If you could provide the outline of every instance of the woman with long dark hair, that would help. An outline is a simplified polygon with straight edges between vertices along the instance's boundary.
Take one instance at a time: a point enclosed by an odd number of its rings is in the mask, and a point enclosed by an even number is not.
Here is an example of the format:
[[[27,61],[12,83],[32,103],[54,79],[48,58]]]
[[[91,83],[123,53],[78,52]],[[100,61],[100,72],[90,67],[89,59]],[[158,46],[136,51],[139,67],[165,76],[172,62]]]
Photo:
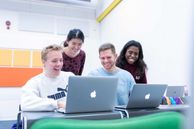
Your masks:
[[[79,29],[74,29],[70,30],[67,36],[66,40],[63,45],[64,46],[63,59],[63,64],[62,71],[68,71],[72,72],[76,75],[80,75],[82,74],[85,62],[86,55],[85,53],[81,48],[84,42],[84,36],[83,32]]]
[[[143,54],[143,50],[141,44],[138,42],[134,40],[130,40],[132,41],[127,42],[122,49],[116,63],[116,67],[117,66],[125,70],[126,70],[132,74],[137,84],[138,83],[147,83],[147,79],[146,74],[147,66],[143,59],[144,58]]]

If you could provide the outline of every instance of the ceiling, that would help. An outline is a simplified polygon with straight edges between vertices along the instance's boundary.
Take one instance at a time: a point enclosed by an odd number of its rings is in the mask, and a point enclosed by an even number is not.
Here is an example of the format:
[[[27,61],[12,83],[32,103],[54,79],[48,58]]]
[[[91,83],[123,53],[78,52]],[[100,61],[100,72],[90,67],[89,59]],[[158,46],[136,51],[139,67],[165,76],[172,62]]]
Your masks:
[[[0,7],[0,9],[12,11],[27,12],[33,13],[46,14],[58,16],[77,17],[90,19],[94,19],[96,16],[96,14],[97,2],[101,1],[99,0],[2,0],[1,2]]]
[[[97,4],[97,1],[99,0],[36,0],[38,1],[42,1],[40,2],[46,1],[44,2],[48,1],[47,2],[60,4],[73,5],[79,6],[92,8],[96,8]]]

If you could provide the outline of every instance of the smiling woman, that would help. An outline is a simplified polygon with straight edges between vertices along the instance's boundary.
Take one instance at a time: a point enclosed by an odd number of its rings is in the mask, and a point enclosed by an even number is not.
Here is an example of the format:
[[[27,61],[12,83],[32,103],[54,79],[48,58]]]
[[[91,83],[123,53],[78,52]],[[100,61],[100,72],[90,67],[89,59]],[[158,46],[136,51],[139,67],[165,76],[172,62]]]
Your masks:
[[[137,84],[138,83],[147,83],[147,79],[146,74],[147,67],[146,62],[145,64],[143,57],[144,59],[143,51],[142,47],[140,43],[134,40],[130,40],[132,41],[127,42],[122,49],[118,58],[117,61],[116,65],[121,68],[125,70],[126,70],[132,74]]]
[[[86,55],[84,51],[82,50],[81,49],[83,42],[84,44],[84,39],[85,37],[83,33],[80,29],[73,29],[71,30],[70,30],[67,36],[66,40],[63,45],[64,46],[63,59],[63,64],[62,71],[68,71],[72,72],[76,75],[80,75],[82,74],[85,62]]]

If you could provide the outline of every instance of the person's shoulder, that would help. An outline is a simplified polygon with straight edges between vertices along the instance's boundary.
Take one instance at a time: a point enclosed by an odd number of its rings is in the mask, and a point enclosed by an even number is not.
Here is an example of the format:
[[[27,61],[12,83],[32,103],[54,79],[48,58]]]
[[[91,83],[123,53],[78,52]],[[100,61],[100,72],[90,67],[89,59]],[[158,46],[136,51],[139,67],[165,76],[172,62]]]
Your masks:
[[[94,69],[92,70],[86,75],[91,76],[92,76],[96,75],[97,71],[98,70]]]
[[[80,50],[80,55],[81,55],[85,56],[86,54],[84,50]]]
[[[44,77],[44,74],[42,73],[39,74],[32,77],[28,80],[26,82],[22,87],[24,88],[27,87],[28,88],[29,87],[33,88],[37,86],[37,84],[39,84]]]
[[[63,71],[62,70],[60,74],[63,76],[76,76],[71,72]]]
[[[116,68],[119,69],[120,72],[125,72],[123,73],[127,72],[127,71],[119,67]]]
[[[129,81],[132,85],[135,84],[135,81],[131,73],[123,69],[120,69],[120,74],[122,75],[119,75],[123,78],[124,78]]]
[[[94,69],[89,72],[88,75],[96,75],[94,76],[100,75],[101,71],[102,73],[102,68],[100,67],[95,69]]]
[[[126,70],[119,68],[120,72],[123,74],[132,76],[132,74]]]
[[[35,80],[36,80],[36,81],[41,79],[44,75],[45,74],[41,73],[39,74],[34,76],[29,79],[28,81]]]

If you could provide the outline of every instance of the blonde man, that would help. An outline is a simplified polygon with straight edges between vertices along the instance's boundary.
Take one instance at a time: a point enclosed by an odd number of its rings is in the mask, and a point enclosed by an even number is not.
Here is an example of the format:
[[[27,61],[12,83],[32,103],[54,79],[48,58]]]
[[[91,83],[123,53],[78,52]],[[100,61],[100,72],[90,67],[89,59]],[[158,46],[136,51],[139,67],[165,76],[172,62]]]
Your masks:
[[[66,104],[66,99],[68,80],[69,76],[73,76],[74,74],[70,72],[65,72],[61,71],[61,69],[63,65],[63,59],[62,55],[63,51],[62,47],[61,47],[57,45],[49,45],[43,49],[41,53],[41,57],[43,65],[43,71],[41,74],[37,75],[29,80],[23,87],[22,89],[21,104],[21,109],[24,111],[53,111],[56,109],[61,108],[65,108]]]

